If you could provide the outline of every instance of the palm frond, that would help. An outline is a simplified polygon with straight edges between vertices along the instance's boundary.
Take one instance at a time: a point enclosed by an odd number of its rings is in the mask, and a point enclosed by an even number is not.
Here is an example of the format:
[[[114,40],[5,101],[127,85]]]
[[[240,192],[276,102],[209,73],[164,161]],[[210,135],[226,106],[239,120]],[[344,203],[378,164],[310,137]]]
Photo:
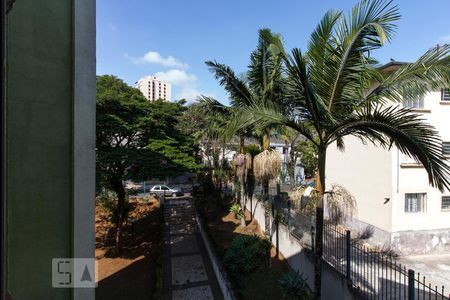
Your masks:
[[[234,71],[229,67],[223,64],[221,64],[215,61],[205,61],[206,65],[208,66],[210,71],[214,74],[215,78],[219,80],[219,84],[225,87],[225,89],[229,94],[231,98],[231,105],[235,107],[241,107],[246,105],[252,102],[253,100],[252,94],[249,89],[247,85],[235,75]]]
[[[253,93],[257,95],[256,100],[261,101],[273,101],[282,93],[281,60],[281,56],[274,53],[270,48],[270,43],[275,39],[282,39],[277,35],[272,33],[270,29],[261,29],[259,32],[258,46],[252,53],[250,57],[250,63],[248,67],[248,79],[249,85]]]
[[[286,93],[288,98],[290,98],[293,105],[299,111],[305,112],[304,119],[310,119],[316,128],[316,129],[320,136],[321,129],[317,125],[325,121],[331,119],[323,99],[316,92],[314,85],[309,76],[307,60],[300,50],[295,47],[292,51],[292,56],[290,56],[285,59],[286,68],[290,79],[287,83],[287,89]]]
[[[393,72],[383,75],[381,72],[378,78],[379,84],[367,97],[367,101],[379,102],[389,100],[400,102],[405,98],[412,99],[420,97],[429,92],[438,90],[450,86],[450,45],[446,44],[441,46],[432,48],[420,57],[416,62],[405,64]]]
[[[396,27],[395,23],[400,17],[397,6],[392,5],[392,1],[379,0],[369,1],[363,0],[354,7],[351,13],[348,17],[341,17],[336,29],[335,34],[330,46],[333,50],[328,53],[327,64],[322,73],[324,85],[319,89],[323,94],[321,95],[327,103],[328,110],[345,109],[348,113],[352,108],[350,104],[352,100],[361,98],[360,91],[367,89],[372,79],[367,75],[372,73],[373,66],[373,62],[365,53],[381,47],[386,41],[390,41],[395,33]]]
[[[438,188],[442,191],[445,188],[450,188],[450,166],[442,153],[442,142],[438,133],[434,127],[426,122],[420,114],[412,113],[407,109],[400,109],[395,106],[383,107],[380,105],[371,110],[364,109],[354,113],[345,120],[330,135],[330,143],[341,137],[348,135],[364,136],[386,148],[390,148],[393,144],[403,153],[421,162],[423,166],[428,173],[429,181],[431,185]]]
[[[197,98],[197,100],[199,104],[199,109],[203,112],[208,115],[212,114],[226,117],[230,116],[232,113],[232,108],[227,106],[226,106],[214,98],[209,96],[201,95]]]

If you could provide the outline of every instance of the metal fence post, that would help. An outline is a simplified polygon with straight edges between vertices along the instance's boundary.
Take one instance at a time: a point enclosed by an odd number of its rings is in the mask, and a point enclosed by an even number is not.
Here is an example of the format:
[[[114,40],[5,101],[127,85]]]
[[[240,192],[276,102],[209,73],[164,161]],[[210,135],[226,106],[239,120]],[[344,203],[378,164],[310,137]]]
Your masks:
[[[408,300],[415,300],[415,271],[411,269],[409,269],[408,272]]]
[[[351,280],[351,234],[350,230],[346,230],[346,263],[347,261],[346,269],[347,279],[350,280]]]

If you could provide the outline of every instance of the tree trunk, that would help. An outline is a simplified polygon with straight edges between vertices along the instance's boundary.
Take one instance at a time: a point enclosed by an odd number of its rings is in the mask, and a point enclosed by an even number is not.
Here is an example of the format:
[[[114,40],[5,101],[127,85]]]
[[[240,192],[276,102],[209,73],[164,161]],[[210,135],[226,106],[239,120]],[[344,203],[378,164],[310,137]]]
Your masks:
[[[263,150],[269,150],[270,148],[270,137],[268,133],[265,133],[263,136],[262,144]]]
[[[244,136],[240,136],[240,152],[241,154],[245,154],[245,138]]]
[[[118,181],[114,181],[112,185],[114,190],[117,195],[118,199],[117,209],[116,232],[116,236],[115,238],[116,244],[115,246],[116,254],[119,255],[121,250],[122,244],[122,240],[123,224],[125,216],[124,217],[125,203],[125,190],[123,184],[121,180],[116,180]]]
[[[245,217],[245,190],[244,183],[242,180],[241,185],[241,196],[240,203],[242,211],[241,224],[241,226],[245,227],[246,226]]]
[[[316,231],[315,238],[316,236],[315,247],[315,292],[317,297],[320,298],[321,294],[322,265],[323,247],[323,237],[324,215],[324,203],[325,181],[326,149],[319,149],[318,154],[318,171],[316,175],[317,203],[316,201]]]
[[[292,161],[287,164],[287,170],[290,180],[290,185],[291,191],[294,187],[295,188],[296,183],[295,180],[296,180],[295,175],[295,161]]]
[[[246,189],[245,182],[246,180],[243,174],[242,177],[243,178],[239,178],[240,184],[240,204],[242,212],[241,222],[241,226],[245,227],[246,226],[245,217],[245,201]],[[245,138],[242,136],[240,136],[240,154],[245,154]],[[245,164],[243,167],[246,168]],[[244,174],[247,172],[243,172]]]
[[[264,197],[265,201],[268,201],[269,199],[269,179],[264,179],[262,183],[263,185]],[[268,133],[264,133],[262,142],[263,150],[269,150],[270,148],[270,138]]]
[[[289,153],[289,159],[287,163],[287,169],[288,175],[290,179],[290,187],[292,190],[295,186],[295,171],[296,163],[295,148],[294,144],[295,142],[295,138],[294,141],[291,143]],[[286,141],[286,148],[287,146],[286,152],[289,148],[289,145]]]

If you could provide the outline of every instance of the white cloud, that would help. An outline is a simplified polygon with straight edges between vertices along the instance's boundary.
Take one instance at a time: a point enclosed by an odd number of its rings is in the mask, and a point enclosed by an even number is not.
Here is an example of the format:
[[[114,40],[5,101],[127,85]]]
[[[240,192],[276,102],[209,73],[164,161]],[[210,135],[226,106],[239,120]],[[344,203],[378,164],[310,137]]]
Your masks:
[[[135,64],[158,64],[167,67],[185,69],[189,66],[176,58],[172,56],[163,57],[161,54],[155,51],[149,51],[142,56],[137,58],[129,55],[125,53],[124,56],[128,59]]]
[[[195,88],[191,88],[187,87],[189,88],[184,88],[178,93],[176,98],[179,99],[185,99],[189,102],[191,103],[195,101],[197,97],[203,94],[204,95],[206,94],[199,91]]]
[[[157,77],[163,81],[166,81],[174,85],[185,86],[190,86],[194,85],[197,80],[197,77],[193,74],[185,72],[187,71],[176,69],[172,69],[164,72],[158,72],[153,75]]]

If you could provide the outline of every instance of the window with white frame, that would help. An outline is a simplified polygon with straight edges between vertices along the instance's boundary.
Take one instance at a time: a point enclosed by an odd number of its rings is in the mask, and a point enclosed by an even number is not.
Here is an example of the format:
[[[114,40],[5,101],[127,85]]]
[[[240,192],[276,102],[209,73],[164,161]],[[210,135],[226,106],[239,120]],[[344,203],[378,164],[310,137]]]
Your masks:
[[[419,164],[421,163],[415,160],[417,159],[413,159],[415,158],[409,156],[409,155],[402,153],[401,154],[401,164]]]
[[[405,196],[405,212],[407,213],[411,213],[426,212],[426,193],[406,193]]]
[[[422,97],[416,97],[418,98],[408,99],[404,99],[403,101],[403,105],[405,108],[418,109],[423,109],[424,107],[424,98]]]
[[[441,101],[450,101],[450,89],[442,89],[441,92]]]
[[[446,156],[450,156],[450,142],[442,142],[442,154]]]
[[[450,196],[442,196],[441,203],[441,210],[444,211],[450,211]]]

